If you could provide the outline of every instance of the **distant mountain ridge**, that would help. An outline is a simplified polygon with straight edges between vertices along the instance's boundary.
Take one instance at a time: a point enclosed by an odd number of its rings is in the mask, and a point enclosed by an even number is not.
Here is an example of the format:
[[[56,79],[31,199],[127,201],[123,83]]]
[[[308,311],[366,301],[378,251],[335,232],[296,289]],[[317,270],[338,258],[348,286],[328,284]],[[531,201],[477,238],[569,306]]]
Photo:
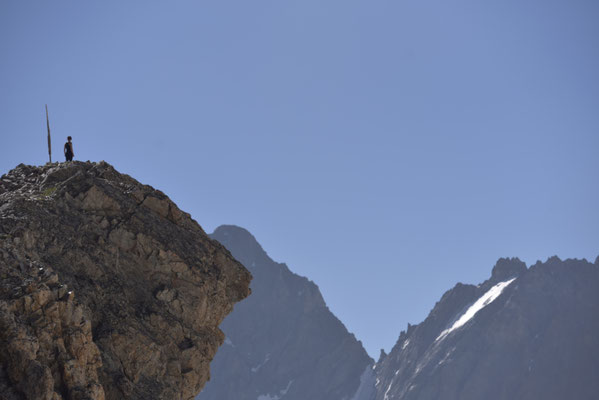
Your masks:
[[[290,271],[286,265],[272,261],[252,235],[244,229],[234,226],[221,226],[210,236],[225,246],[253,274],[252,294],[247,300],[239,304],[221,326],[226,336],[226,342],[219,350],[211,366],[212,378],[197,399],[204,400],[273,400],[277,399],[296,400],[352,399],[358,390],[361,376],[370,369],[373,362],[360,343],[328,309],[317,286],[313,282]]]
[[[566,399],[595,400],[599,391],[599,266],[583,260],[561,260],[555,256],[543,263],[539,262],[528,269],[519,259],[500,259],[493,270],[492,277],[479,286],[459,284],[444,294],[426,319],[420,325],[408,326],[407,332],[402,332],[396,344],[388,355],[384,355],[376,365],[377,387],[376,400],[421,400],[444,399],[451,400]]]
[[[459,283],[443,295],[422,323],[408,326],[388,355],[383,352],[374,365],[356,340],[328,310],[316,286],[305,278],[292,274],[286,266],[272,261],[249,232],[237,227],[223,226],[210,235],[223,244],[254,276],[252,296],[238,305],[221,326],[227,337],[226,344],[219,350],[212,365],[212,379],[198,398],[202,400],[233,399],[272,400],[325,399],[336,400],[429,400],[596,399],[599,388],[599,258],[593,264],[583,260],[561,260],[555,257],[528,267],[516,258],[501,258],[495,265],[489,279],[478,285]],[[312,340],[320,336],[317,329],[324,327],[320,318],[328,320],[339,331],[322,346],[315,346]],[[335,349],[334,340],[346,344]],[[304,323],[311,329],[296,329]],[[317,325],[309,322],[316,316]]]

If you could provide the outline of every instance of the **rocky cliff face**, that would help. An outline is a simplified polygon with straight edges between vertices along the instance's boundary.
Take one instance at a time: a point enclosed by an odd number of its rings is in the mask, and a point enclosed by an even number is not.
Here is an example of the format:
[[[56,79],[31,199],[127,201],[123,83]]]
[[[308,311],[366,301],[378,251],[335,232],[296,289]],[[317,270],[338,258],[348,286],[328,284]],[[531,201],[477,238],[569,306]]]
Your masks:
[[[209,378],[209,364],[224,337],[218,326],[234,304],[249,295],[250,274],[223,246],[208,237],[198,224],[160,192],[116,171],[108,163],[51,164],[43,167],[18,166],[0,179],[0,399],[192,399]]]
[[[272,261],[251,234],[242,228],[231,226],[221,226],[211,236],[227,247],[253,274],[252,296],[238,305],[233,313],[227,317],[221,326],[227,337],[225,343],[218,352],[212,365],[213,370],[212,379],[197,399],[204,400],[343,400],[362,400],[368,392],[363,390],[357,395],[360,383],[369,381],[372,361],[356,339],[328,309],[317,286],[308,280],[293,273],[284,265]]]
[[[377,386],[377,400],[451,400],[572,399],[587,400],[596,399],[599,392],[599,280],[599,263],[592,264],[582,260],[560,260],[556,256],[545,263],[538,263],[528,269],[518,259],[500,259],[489,280],[478,286],[458,284],[441,298],[425,321],[402,332],[397,343],[388,355],[383,355],[376,366]]]

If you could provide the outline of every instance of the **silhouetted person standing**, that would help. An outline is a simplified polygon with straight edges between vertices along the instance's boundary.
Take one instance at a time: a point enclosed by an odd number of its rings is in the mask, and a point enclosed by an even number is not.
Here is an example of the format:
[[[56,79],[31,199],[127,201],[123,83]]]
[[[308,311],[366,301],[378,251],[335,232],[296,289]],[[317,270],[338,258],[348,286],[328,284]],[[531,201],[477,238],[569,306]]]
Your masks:
[[[69,140],[65,143],[64,148],[64,154],[66,158],[66,161],[70,161],[69,162],[73,160],[74,154],[72,142],[72,137],[68,135],[67,140]]]

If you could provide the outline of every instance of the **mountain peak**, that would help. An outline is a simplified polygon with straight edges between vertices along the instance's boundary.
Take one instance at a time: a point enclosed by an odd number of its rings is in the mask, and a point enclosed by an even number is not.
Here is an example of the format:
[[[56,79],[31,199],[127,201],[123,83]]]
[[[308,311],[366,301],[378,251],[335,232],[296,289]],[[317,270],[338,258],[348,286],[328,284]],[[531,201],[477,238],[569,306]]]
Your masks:
[[[242,241],[249,243],[253,246],[261,247],[255,238],[249,231],[244,228],[234,225],[223,224],[223,225],[218,226],[212,234],[213,237],[221,242],[229,240]]]
[[[234,225],[221,225],[209,236],[216,240],[232,252],[234,257],[244,265],[252,272],[257,265],[265,263],[269,258],[267,254],[252,234],[247,230],[241,227]]]
[[[438,302],[425,321],[418,325],[412,335],[401,335],[397,345],[376,366],[376,400],[418,400],[449,399],[476,400],[482,398],[496,400],[515,399],[562,399],[566,398],[587,399],[595,398],[599,388],[596,370],[599,357],[599,345],[593,338],[599,327],[599,319],[596,311],[599,304],[599,269],[584,260],[561,260],[553,256],[544,263],[538,262],[529,269],[518,258],[501,258],[493,269],[492,278],[479,286],[457,285]]]
[[[213,362],[214,377],[199,396],[199,400],[220,400],[224,399],[251,400],[261,399],[312,400],[344,399],[363,400],[357,393],[364,393],[362,381],[370,382],[372,361],[362,345],[329,310],[316,284],[290,271],[288,267],[269,258],[252,234],[240,227],[228,225],[217,228],[211,237],[219,241],[229,249],[236,259],[242,262],[253,273],[252,296],[236,306],[234,312],[220,325],[227,336],[226,345],[221,347]]]
[[[491,279],[495,282],[503,281],[507,279],[519,276],[527,270],[526,264],[517,258],[500,258],[496,263],[492,270],[492,275]]]

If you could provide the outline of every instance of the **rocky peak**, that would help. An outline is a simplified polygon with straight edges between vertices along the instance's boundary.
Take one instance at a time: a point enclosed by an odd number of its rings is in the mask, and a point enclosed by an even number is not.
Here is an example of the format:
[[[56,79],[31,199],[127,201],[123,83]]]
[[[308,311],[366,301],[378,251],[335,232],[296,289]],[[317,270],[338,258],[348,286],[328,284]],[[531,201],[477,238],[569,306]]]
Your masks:
[[[223,246],[208,237],[200,226],[161,192],[118,172],[107,163],[74,162],[48,164],[41,167],[21,165],[0,178],[0,352],[0,392],[4,399],[192,399],[209,379],[209,364],[224,336],[218,327],[235,303],[249,295],[250,274]]]
[[[235,258],[241,262],[252,272],[256,265],[261,265],[268,261],[269,257],[262,247],[251,233],[245,229],[234,225],[220,225],[210,236],[230,250]]]
[[[384,349],[380,349],[379,357],[377,363],[377,364],[381,363],[384,358],[387,357],[387,354]],[[404,333],[403,331],[402,333]]]
[[[599,389],[599,381],[596,373],[599,369],[599,344],[594,338],[599,326],[599,267],[584,260],[562,260],[553,256],[544,263],[539,262],[529,268],[517,259],[500,259],[493,269],[492,278],[480,285],[457,285],[443,296],[425,320],[407,333],[402,333],[397,343],[389,354],[376,364],[376,400],[490,399],[494,400],[521,399],[594,399]]]
[[[502,281],[519,276],[527,270],[526,264],[517,258],[500,258],[495,265],[492,270],[492,275],[491,280],[494,282],[498,282]]]
[[[211,236],[226,246],[236,258],[253,272],[252,296],[238,305],[221,326],[227,337],[225,345],[221,347],[213,362],[214,376],[199,396],[198,400],[266,400],[270,399],[301,400],[323,400],[336,399],[369,400],[368,394],[372,388],[367,384],[372,376],[372,361],[359,342],[332,313],[326,305],[318,288],[313,282],[290,271],[286,265],[270,259],[252,235],[243,228],[228,225],[217,228]]]

